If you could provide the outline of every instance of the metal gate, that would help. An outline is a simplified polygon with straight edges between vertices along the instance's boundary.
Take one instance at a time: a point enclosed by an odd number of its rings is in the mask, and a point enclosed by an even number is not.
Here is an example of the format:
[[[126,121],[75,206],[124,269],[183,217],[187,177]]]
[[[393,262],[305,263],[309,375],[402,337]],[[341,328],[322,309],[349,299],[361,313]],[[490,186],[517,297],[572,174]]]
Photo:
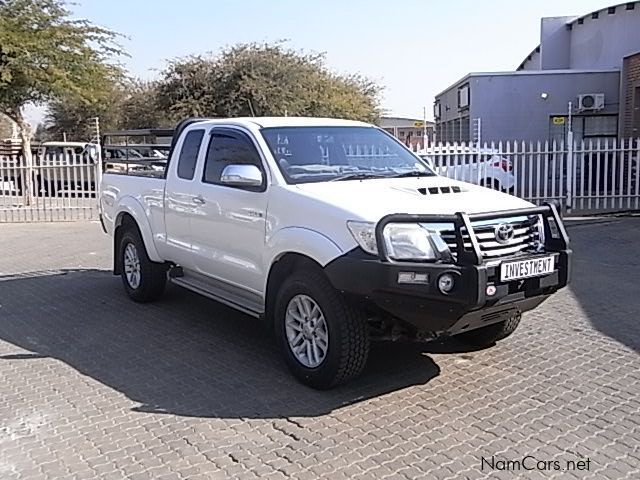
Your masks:
[[[34,156],[32,166],[25,165],[21,157],[0,157],[0,222],[65,221],[98,219],[97,193],[100,170],[94,158],[88,155],[52,155]]]

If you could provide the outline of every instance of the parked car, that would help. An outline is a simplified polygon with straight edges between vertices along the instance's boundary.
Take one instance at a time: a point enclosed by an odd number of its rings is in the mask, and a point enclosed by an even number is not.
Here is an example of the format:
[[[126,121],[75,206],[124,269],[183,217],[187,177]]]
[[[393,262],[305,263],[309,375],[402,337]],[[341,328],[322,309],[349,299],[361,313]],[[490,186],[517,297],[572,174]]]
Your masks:
[[[34,174],[36,191],[39,195],[56,196],[60,194],[71,195],[87,196],[96,191],[97,145],[86,142],[57,142],[51,141],[43,143],[35,147],[34,164],[37,168]]]
[[[535,308],[569,281],[571,253],[563,224],[554,205],[536,206],[507,194],[439,176],[401,143],[376,126],[354,121],[306,118],[249,118],[235,119],[186,120],[176,128],[165,173],[155,177],[104,173],[100,194],[100,216],[103,228],[113,238],[114,274],[120,275],[127,295],[137,303],[159,299],[168,281],[256,317],[274,332],[288,366],[298,379],[315,388],[330,388],[359,375],[365,364],[371,339],[430,340],[452,336],[475,346],[488,346],[512,334],[520,322],[522,313]]]
[[[468,148],[462,149],[431,149],[425,153],[421,153],[420,157],[432,165],[440,175],[506,192],[512,192],[515,185],[512,162],[497,151],[489,149],[472,149]]]
[[[94,144],[83,142],[56,142],[52,141],[32,145],[32,173],[34,193],[38,195],[55,196],[61,193],[77,195],[83,195],[95,191],[97,150]],[[27,174],[23,157],[17,155],[0,159],[0,180],[12,186],[11,194],[22,195],[22,188],[24,179]]]

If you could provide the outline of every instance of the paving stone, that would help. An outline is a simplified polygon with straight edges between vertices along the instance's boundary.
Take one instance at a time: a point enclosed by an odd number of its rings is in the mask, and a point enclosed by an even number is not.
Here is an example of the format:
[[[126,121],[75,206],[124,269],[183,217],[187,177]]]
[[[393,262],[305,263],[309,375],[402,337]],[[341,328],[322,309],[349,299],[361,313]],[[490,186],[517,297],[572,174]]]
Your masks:
[[[640,218],[625,218],[603,224],[569,227],[575,256],[573,284],[527,315],[516,333],[493,348],[473,351],[453,340],[431,346],[375,344],[363,376],[345,387],[318,393],[297,383],[288,373],[272,340],[253,320],[216,303],[172,286],[158,303],[139,305],[126,299],[119,279],[108,272],[112,263],[109,240],[96,223],[0,224],[0,479],[126,479],[383,478],[493,479],[638,478],[640,431],[640,298],[637,287],[640,283]],[[509,471],[488,468],[481,458],[520,462],[527,454],[541,460],[591,460],[590,471]]]

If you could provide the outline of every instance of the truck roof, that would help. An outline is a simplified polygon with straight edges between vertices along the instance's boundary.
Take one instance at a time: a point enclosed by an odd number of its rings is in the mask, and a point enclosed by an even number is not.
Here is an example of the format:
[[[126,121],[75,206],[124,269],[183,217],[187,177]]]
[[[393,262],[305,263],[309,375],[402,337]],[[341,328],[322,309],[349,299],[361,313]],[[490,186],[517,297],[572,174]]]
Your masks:
[[[329,118],[305,117],[239,117],[237,118],[227,118],[203,119],[196,123],[209,124],[223,123],[230,124],[238,124],[248,126],[250,124],[257,125],[262,128],[277,127],[321,126],[353,126],[370,127],[371,125],[367,123],[358,121]]]

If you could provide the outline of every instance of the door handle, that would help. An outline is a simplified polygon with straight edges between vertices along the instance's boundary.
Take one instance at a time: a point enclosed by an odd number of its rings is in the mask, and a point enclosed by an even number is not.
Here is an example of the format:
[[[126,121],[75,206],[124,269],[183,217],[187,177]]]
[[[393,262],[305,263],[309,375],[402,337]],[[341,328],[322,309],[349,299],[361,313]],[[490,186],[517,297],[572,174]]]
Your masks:
[[[204,205],[206,203],[204,198],[201,196],[197,196],[192,198],[193,203],[200,205]]]

